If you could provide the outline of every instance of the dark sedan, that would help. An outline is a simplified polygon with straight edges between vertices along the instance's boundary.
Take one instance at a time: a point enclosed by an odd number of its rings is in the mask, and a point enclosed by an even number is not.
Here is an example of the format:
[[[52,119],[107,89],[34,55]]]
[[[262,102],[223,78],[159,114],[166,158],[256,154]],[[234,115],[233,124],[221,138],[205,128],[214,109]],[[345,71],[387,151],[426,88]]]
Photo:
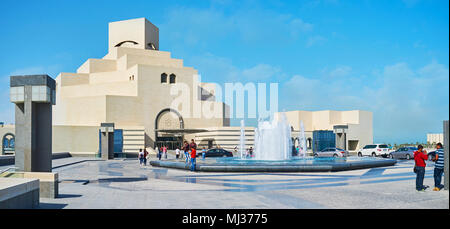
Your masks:
[[[428,160],[435,161],[436,161],[436,151],[432,151],[427,154],[428,156]]]
[[[233,156],[232,152],[222,149],[210,149],[206,151],[206,153],[205,157],[233,157]],[[201,151],[197,151],[196,157],[199,158],[201,158],[203,153]]]

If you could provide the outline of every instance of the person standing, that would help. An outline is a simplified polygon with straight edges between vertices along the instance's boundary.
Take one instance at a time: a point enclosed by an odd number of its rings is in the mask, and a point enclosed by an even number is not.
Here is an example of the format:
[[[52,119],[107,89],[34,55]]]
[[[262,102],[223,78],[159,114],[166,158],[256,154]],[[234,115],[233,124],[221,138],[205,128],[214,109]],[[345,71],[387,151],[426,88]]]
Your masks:
[[[147,162],[148,151],[144,148],[143,158],[144,166],[146,166]]]
[[[179,159],[180,153],[180,149],[177,147],[175,151],[176,155],[176,159]]]
[[[206,149],[207,148],[203,147],[202,152],[202,159],[205,160],[206,154]]]
[[[140,166],[142,166],[142,165],[144,161],[143,157],[144,159],[144,153],[141,148],[140,150],[139,148],[139,152],[138,157]]]
[[[158,157],[160,161],[161,159],[162,151],[161,153],[162,147],[161,149],[157,147],[155,149]]]
[[[434,187],[433,191],[439,191],[445,186],[441,184],[441,181],[444,168],[444,151],[441,143],[437,143],[436,148],[436,157],[434,161],[435,161],[434,176]]]
[[[164,155],[165,153],[165,159],[169,158],[168,157],[168,148],[166,145],[164,149],[165,150]]]
[[[424,191],[430,186],[425,186],[423,185],[425,172],[426,163],[425,162],[428,158],[426,151],[424,150],[422,145],[418,145],[418,150],[414,152],[415,167],[415,171],[417,175],[416,178],[416,190],[419,191]]]
[[[187,141],[185,139],[183,148],[186,162],[184,163],[188,164],[190,160],[189,153],[189,145]]]
[[[190,143],[189,147],[191,151],[191,171],[195,171],[196,163],[196,150],[197,146],[194,140],[195,139],[191,139],[191,145]]]

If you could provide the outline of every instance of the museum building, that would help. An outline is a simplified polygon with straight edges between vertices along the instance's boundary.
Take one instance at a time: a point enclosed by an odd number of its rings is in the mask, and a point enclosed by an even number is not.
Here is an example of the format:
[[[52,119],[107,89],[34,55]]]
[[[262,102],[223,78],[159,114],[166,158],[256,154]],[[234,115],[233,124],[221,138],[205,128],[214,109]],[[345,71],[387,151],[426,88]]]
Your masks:
[[[108,53],[101,59],[90,58],[81,65],[75,73],[60,73],[56,78],[56,103],[53,107],[53,136],[52,151],[91,156],[98,153],[99,145],[100,123],[114,123],[114,147],[116,152],[135,153],[144,147],[151,150],[156,146],[166,145],[171,149],[181,146],[183,139],[195,139],[199,146],[207,148],[220,147],[231,150],[239,145],[240,127],[230,127],[229,109],[226,104],[215,99],[215,84],[201,82],[197,70],[183,65],[183,60],[172,58],[170,52],[159,51],[159,29],[145,18],[140,18],[109,23]],[[352,150],[372,143],[372,112],[355,110],[353,111],[293,111],[285,112],[293,132],[293,142],[297,143],[300,121],[303,121],[309,149],[317,149],[318,143],[314,143],[314,136],[318,136],[319,131],[329,131],[331,138],[341,134],[340,129],[345,132],[343,147]],[[185,97],[191,105],[187,108],[189,115],[185,115],[187,107],[172,108],[173,101],[179,99],[179,95],[171,93],[171,88],[181,84],[188,87],[190,93]],[[14,144],[14,125],[0,126],[0,134],[4,137],[1,142],[3,151],[13,152]],[[194,116],[196,105],[214,107],[212,116],[207,118]],[[246,148],[253,145],[254,127],[245,127]],[[341,138],[336,137],[337,142]]]

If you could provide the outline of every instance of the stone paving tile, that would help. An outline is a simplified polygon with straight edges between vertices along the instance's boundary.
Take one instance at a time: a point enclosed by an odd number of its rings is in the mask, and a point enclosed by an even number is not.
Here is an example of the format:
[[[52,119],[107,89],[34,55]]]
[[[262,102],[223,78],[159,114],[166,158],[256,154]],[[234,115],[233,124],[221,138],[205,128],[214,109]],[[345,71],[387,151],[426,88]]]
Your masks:
[[[54,199],[41,198],[42,208],[154,208],[159,209],[170,208],[183,209],[206,208],[222,208],[226,209],[247,208],[280,208],[284,209],[295,208],[350,208],[354,209],[367,208],[449,208],[449,191],[434,192],[430,190],[423,193],[415,192],[415,175],[412,171],[414,161],[400,161],[397,165],[390,167],[368,169],[340,172],[316,173],[198,173],[189,171],[139,166],[136,160],[88,161],[81,162],[81,158],[67,158],[56,163],[59,167],[53,170],[59,173],[60,181],[60,198]],[[426,168],[425,184],[433,187],[433,169],[432,164]]]

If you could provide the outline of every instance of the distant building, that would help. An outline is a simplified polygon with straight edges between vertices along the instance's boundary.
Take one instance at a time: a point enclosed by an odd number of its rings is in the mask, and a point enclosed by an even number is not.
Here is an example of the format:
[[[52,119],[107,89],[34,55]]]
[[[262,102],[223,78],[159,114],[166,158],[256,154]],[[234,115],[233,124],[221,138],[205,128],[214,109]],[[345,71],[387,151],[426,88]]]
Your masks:
[[[443,145],[444,138],[443,133],[428,133],[427,136],[427,143],[431,144],[442,143]]]
[[[309,149],[317,148],[318,141],[313,138],[315,133],[316,137],[328,135],[331,131],[334,137],[341,135],[340,130],[346,130],[341,141],[346,143],[341,146],[336,145],[336,147],[341,147],[350,151],[354,151],[368,144],[373,144],[372,112],[359,110],[342,111],[326,110],[322,111],[292,111],[275,113],[277,117],[280,113],[285,113],[288,121],[293,131],[292,136],[295,140],[295,144],[299,144],[297,139],[300,131],[300,122],[303,121],[304,128],[307,141],[307,145]],[[335,143],[338,143],[340,139],[336,138]],[[328,139],[332,141],[334,139]]]

